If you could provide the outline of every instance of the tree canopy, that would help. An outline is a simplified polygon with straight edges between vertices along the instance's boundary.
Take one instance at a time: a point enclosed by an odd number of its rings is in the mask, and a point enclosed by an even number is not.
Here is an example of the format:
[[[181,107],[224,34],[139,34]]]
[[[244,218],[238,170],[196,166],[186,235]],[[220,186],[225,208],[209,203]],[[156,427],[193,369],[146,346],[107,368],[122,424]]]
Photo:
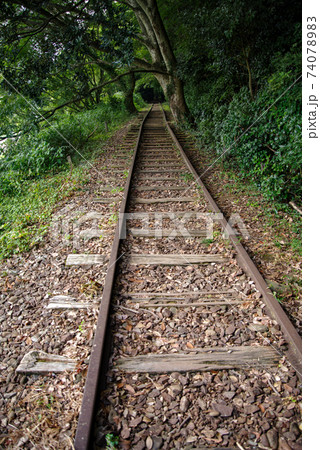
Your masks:
[[[151,73],[156,76],[169,100],[176,118],[180,118],[187,112],[181,82],[177,75],[176,61],[155,0],[118,2],[107,0],[81,0],[77,2],[63,1],[23,1],[2,2],[0,17],[1,23],[1,32],[0,69],[4,77],[10,83],[2,83],[3,87],[10,90],[18,88],[19,92],[43,106],[52,107],[51,94],[67,99],[54,107],[54,111],[61,107],[82,102],[96,102],[102,89],[116,81],[120,83],[125,90],[132,82],[134,74]],[[127,85],[123,84],[123,77],[128,79]],[[66,92],[74,94],[70,99]]]
[[[140,87],[158,90],[160,85],[170,106],[174,119],[178,122],[193,118],[193,122],[204,145],[212,145],[218,154],[241,135],[243,131],[299,77],[301,70],[301,3],[287,0],[108,0],[14,0],[0,2],[0,81],[1,125],[0,138],[14,137],[23,131],[29,131],[34,125],[63,111],[75,111],[90,110],[112,96],[118,91],[122,92],[124,108],[131,113],[135,111],[136,81]],[[259,139],[249,148],[236,146],[235,160],[247,170],[249,161],[257,160],[254,177],[264,177],[292,138],[292,131],[298,134],[301,99],[299,82],[270,112],[269,121],[263,129],[251,129]],[[289,186],[289,179],[298,176],[296,171],[288,176],[287,162],[272,187],[288,197],[296,195]],[[297,134],[288,151],[296,149],[292,158],[299,160],[300,138]],[[286,116],[290,110],[290,119],[286,123]]]
[[[184,97],[184,83],[214,76],[221,77],[222,97],[230,98],[230,88],[247,84],[252,98],[262,73],[270,64],[270,55],[276,51],[283,51],[293,42],[299,17],[298,3],[291,5],[287,0],[262,2],[258,0],[251,2],[243,0],[198,1],[126,0],[117,1],[105,0],[81,0],[76,2],[63,0],[1,1],[0,70],[5,78],[23,94],[44,105],[53,106],[46,95],[49,90],[51,95],[68,99],[60,105],[99,101],[99,96],[105,87],[125,77],[132,81],[132,74],[151,73],[156,77],[169,101],[174,117],[179,120],[189,113]],[[7,89],[14,89],[9,84],[1,83]],[[126,90],[126,83],[121,86]],[[229,86],[226,90],[226,80]]]

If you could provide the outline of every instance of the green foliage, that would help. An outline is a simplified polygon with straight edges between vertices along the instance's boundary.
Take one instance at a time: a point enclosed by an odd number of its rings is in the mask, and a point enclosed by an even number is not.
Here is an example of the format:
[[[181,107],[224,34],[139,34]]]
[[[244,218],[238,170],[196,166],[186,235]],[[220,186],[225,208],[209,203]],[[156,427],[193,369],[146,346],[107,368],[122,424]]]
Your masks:
[[[147,105],[143,99],[142,98],[140,94],[134,93],[133,96],[134,103],[137,109],[140,110],[146,107]]]
[[[56,0],[47,2],[40,7],[34,2],[3,2],[0,13],[0,139],[15,137],[23,132],[39,131],[39,125],[49,118],[56,117],[62,109],[72,112],[90,111],[89,115],[85,112],[83,117],[66,117],[53,124],[57,132],[46,130],[43,137],[53,148],[66,147],[79,149],[93,130],[86,130],[94,118],[107,113],[108,120],[112,122],[125,106],[129,113],[135,112],[132,100],[135,77],[120,77],[123,73],[127,73],[133,59],[134,50],[133,46],[137,25],[133,12],[124,5],[108,0],[90,0],[82,4]],[[115,89],[122,92],[121,101],[117,102]],[[105,120],[95,120],[102,128]],[[135,103],[141,103],[139,96],[135,95]]]
[[[59,120],[54,122],[52,126],[44,128],[40,135],[43,140],[55,148],[68,148],[69,155],[75,153],[75,150],[81,150],[89,137],[94,131],[94,136],[100,133],[104,133],[105,127],[105,121],[109,126],[123,120],[127,116],[124,110],[123,103],[115,98],[106,103],[102,103],[91,109],[80,112],[76,114],[69,115],[63,115]]]
[[[301,198],[301,166],[302,162],[301,141],[301,83],[293,85],[283,96],[284,91],[296,80],[296,73],[290,72],[290,66],[296,58],[296,52],[282,57],[280,67],[267,78],[252,101],[248,88],[244,86],[238,93],[233,95],[232,100],[228,103],[204,108],[197,118],[199,128],[198,135],[204,147],[214,149],[216,154],[212,162],[222,158],[224,162],[237,170],[238,174],[244,178],[249,179],[270,199],[285,202],[295,199],[299,202]],[[283,67],[285,62],[287,66]]]
[[[41,138],[47,143],[54,148],[58,149],[59,148],[66,149],[69,154],[73,153],[75,149],[81,149],[85,141],[87,135],[86,130],[86,124],[82,124],[82,122],[79,117],[75,116],[68,116],[63,119],[49,127],[45,128],[40,134]]]
[[[39,135],[33,134],[22,137],[15,141],[8,141],[4,151],[0,160],[0,192],[4,195],[13,195],[18,192],[21,192],[24,188],[24,182],[29,179],[35,178],[45,173],[50,170],[59,168],[65,163],[65,155],[62,148],[55,149],[46,142],[40,139]]]
[[[38,131],[33,131],[14,140],[7,140],[0,154],[0,192],[4,195],[14,195],[24,190],[25,181],[37,178],[49,172],[54,173],[64,168],[67,163],[67,156],[71,154],[73,161],[81,160],[84,153],[84,147],[90,137],[105,138],[105,122],[107,123],[110,131],[119,123],[128,117],[122,103],[115,100],[107,104],[101,104],[93,109],[75,114],[61,116],[50,125]]]
[[[118,448],[119,441],[119,437],[114,435],[115,434],[109,433],[106,436],[106,450],[113,450]]]
[[[301,82],[294,86],[277,102],[278,98],[301,74],[301,15],[299,2],[293,3],[288,0],[245,1],[241,0],[180,0],[169,2],[158,0],[178,61],[178,74],[185,84],[186,99],[192,114],[202,146],[214,153],[213,162],[218,158],[233,168],[237,173],[253,183],[270,199],[285,202],[295,199],[300,203],[301,195]],[[276,101],[269,111],[263,113]]]
[[[25,181],[25,190],[21,192],[8,200],[5,196],[0,196],[0,259],[9,257],[14,254],[29,250],[33,247],[40,244],[48,230],[50,217],[57,202],[63,200],[87,181],[87,172],[85,167],[74,169],[72,175],[68,172],[63,172],[53,176],[46,176],[34,181]]]
[[[208,238],[204,239],[201,241],[202,244],[208,246],[214,242],[213,239],[206,239]]]
[[[182,173],[181,175],[180,173],[181,179],[182,177],[185,182],[186,182],[190,181],[194,179],[193,175],[189,173]]]
[[[106,137],[104,121],[108,123],[108,128],[110,133],[129,117],[123,107],[123,103],[114,100],[106,105],[102,104],[93,109],[72,115],[61,115],[53,122],[54,126],[36,130],[17,139],[7,140],[0,149],[0,258],[6,258],[13,254],[28,250],[41,242],[48,229],[48,222],[56,204],[72,192],[80,188],[87,180],[86,169],[82,161],[92,159]],[[71,174],[66,168],[68,155],[71,155],[74,167]],[[95,138],[95,142],[86,143],[90,135]]]
[[[0,89],[0,139],[4,139],[9,137],[13,137],[18,134],[21,130],[26,131],[30,131],[34,128],[33,124],[36,120],[37,116],[35,112],[36,103],[32,101],[28,104],[23,97],[15,95],[14,93],[7,93]],[[0,82],[2,77],[0,73]]]
[[[0,69],[6,78],[14,82],[21,92],[28,97],[38,99],[51,85],[50,77],[58,78],[64,70],[64,82],[73,88],[76,92],[82,94],[96,84],[97,73],[92,74],[90,65],[84,68],[82,62],[96,58],[106,63],[115,60],[117,68],[126,65],[133,59],[133,45],[132,38],[136,27],[130,16],[126,7],[111,0],[91,0],[83,4],[74,4],[70,2],[61,1],[47,2],[40,6],[33,2],[1,2],[0,19]],[[57,15],[58,20],[47,20],[51,14]],[[70,79],[77,81],[70,84]]]

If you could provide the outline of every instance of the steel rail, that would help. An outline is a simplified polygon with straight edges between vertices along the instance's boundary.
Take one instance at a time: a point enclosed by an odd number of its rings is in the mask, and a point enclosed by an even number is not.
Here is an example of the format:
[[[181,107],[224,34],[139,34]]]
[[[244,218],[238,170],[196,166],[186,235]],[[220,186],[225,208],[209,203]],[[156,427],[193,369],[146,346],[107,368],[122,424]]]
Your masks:
[[[116,270],[116,263],[118,259],[118,254],[120,241],[121,229],[123,222],[121,218],[125,212],[133,174],[136,158],[140,143],[143,126],[152,108],[152,105],[143,119],[140,127],[134,152],[125,187],[123,193],[123,198],[119,212],[119,218],[117,222],[114,238],[109,260],[99,313],[88,369],[83,397],[74,444],[75,450],[86,450],[90,448],[92,436],[92,429],[95,412],[98,389],[100,382],[100,374],[103,361],[103,356],[105,356],[105,343],[112,291]]]
[[[223,230],[228,232],[229,238],[237,253],[237,259],[239,264],[246,273],[251,277],[262,296],[265,304],[267,308],[267,312],[270,317],[277,321],[288,344],[288,351],[285,353],[288,360],[292,365],[296,371],[300,379],[302,378],[302,339],[286,314],[276,299],[271,292],[261,274],[245,249],[239,241],[233,228],[229,225],[221,211],[191,163],[179,142],[166,117],[164,110],[161,103],[162,112],[167,129],[180,153],[185,163],[195,178],[197,184],[201,188],[206,199],[214,212],[222,215],[222,219],[218,219]]]

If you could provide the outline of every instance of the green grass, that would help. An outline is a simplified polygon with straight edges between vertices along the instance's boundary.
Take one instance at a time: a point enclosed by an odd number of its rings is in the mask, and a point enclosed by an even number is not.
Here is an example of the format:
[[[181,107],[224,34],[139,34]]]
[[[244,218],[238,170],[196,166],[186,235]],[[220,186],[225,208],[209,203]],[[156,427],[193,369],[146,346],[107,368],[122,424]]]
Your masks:
[[[247,202],[246,206],[257,209],[257,212],[254,220],[261,222],[266,231],[272,227],[274,235],[274,241],[276,245],[284,249],[290,247],[296,256],[300,257],[302,253],[302,220],[301,215],[294,210],[288,204],[271,200],[264,197],[261,191],[255,186],[253,182],[248,181],[248,177],[244,177],[231,166],[225,161],[217,164],[218,168],[217,175],[218,178],[229,183],[222,185],[222,191],[227,194],[233,194],[235,205],[243,201],[243,195],[252,198]],[[196,146],[199,153],[206,159],[212,158],[212,149],[202,146],[198,139]],[[290,221],[285,217],[283,217],[284,213],[290,216]],[[286,245],[284,246],[279,243],[284,240]],[[184,173],[180,176],[187,181]],[[288,239],[289,234],[292,238]]]
[[[47,232],[50,225],[50,218],[57,204],[82,187],[87,182],[88,176],[88,170],[86,166],[80,166],[73,169],[72,174],[68,170],[55,175],[48,175],[35,181],[30,181],[26,183],[23,192],[13,197],[3,197],[0,201],[0,259],[4,259],[21,252],[27,251],[40,244]]]
[[[182,173],[180,174],[181,178],[184,178],[182,179],[186,182],[190,181],[194,179],[193,175],[191,173],[185,172],[187,173]]]
[[[255,198],[259,196],[259,201],[254,200],[246,202],[246,206],[253,208],[257,208],[262,207],[262,211],[256,215],[256,220],[259,218],[263,220],[265,231],[272,229],[274,234],[274,244],[280,248],[284,248],[280,241],[286,240],[285,246],[291,248],[297,256],[301,256],[302,252],[302,220],[300,215],[287,204],[268,200],[262,197],[261,192],[253,185],[247,181],[242,179],[242,177],[231,169],[219,164],[221,178],[229,180],[233,180],[232,184],[226,184],[223,188],[224,192],[229,192],[239,196],[244,195]],[[291,222],[285,217],[282,216],[287,213],[291,218]],[[287,233],[291,235],[290,240],[283,236]],[[233,203],[239,203],[238,199]]]
[[[110,450],[117,449],[118,447],[119,441],[119,437],[114,435],[115,434],[110,433],[106,435],[106,450]]]
[[[116,187],[112,189],[111,188],[111,193],[116,193],[124,191],[124,188],[122,187]]]
[[[77,191],[82,190],[84,185],[88,182],[90,164],[105,151],[105,142],[133,116],[124,113],[116,117],[109,125],[109,131],[106,135],[104,130],[100,133],[96,133],[94,137],[81,148],[81,154],[75,153],[72,158],[73,168],[71,173],[67,164],[56,170],[56,174],[49,173],[40,174],[31,179],[16,180],[19,186],[14,193],[0,195],[0,261],[13,255],[28,251],[34,247],[40,245],[50,226],[50,219],[57,205]]]
[[[208,246],[215,241],[212,239],[203,239],[201,242],[202,244]]]

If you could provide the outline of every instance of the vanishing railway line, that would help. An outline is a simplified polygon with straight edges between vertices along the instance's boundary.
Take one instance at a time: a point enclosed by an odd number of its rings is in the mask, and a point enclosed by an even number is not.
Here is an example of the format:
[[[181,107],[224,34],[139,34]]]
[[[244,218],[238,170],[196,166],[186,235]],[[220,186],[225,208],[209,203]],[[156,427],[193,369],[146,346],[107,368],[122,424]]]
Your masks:
[[[291,427],[293,408],[287,414],[274,397],[280,395],[274,381],[288,385],[288,393],[296,394],[301,371],[301,339],[266,285],[263,279],[223,216],[211,216],[221,213],[190,163],[169,124],[162,109],[152,107],[140,128],[124,189],[114,241],[112,246],[75,442],[76,450],[102,446],[104,434],[120,435],[122,448],[218,448],[278,448],[280,436],[285,435],[287,448],[298,448],[293,446],[294,431]],[[222,238],[222,231],[228,231],[228,240]],[[277,417],[272,416],[272,408],[277,408]],[[97,201],[110,201],[102,196]],[[117,157],[126,156],[126,149]],[[124,169],[119,166],[119,176]]]

